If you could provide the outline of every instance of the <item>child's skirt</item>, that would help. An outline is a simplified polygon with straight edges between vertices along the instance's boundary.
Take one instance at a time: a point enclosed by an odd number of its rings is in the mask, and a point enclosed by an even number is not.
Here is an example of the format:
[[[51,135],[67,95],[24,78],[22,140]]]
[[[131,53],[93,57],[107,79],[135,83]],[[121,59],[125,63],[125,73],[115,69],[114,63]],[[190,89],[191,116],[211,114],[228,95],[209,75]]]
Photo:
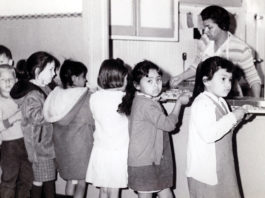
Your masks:
[[[91,156],[88,167],[86,177],[86,182],[91,183],[95,186],[99,187],[118,188],[126,188],[128,183],[127,162],[128,151],[128,147],[118,150],[105,149],[94,147],[92,151]]]
[[[218,181],[218,185],[208,185],[192,178],[188,178],[188,182],[190,194],[190,198],[202,198],[206,197],[217,198],[240,198],[240,196],[235,168],[234,161],[233,151],[232,144],[233,146],[232,139],[233,133],[231,132],[215,143],[216,155],[216,170]]]
[[[54,159],[46,159],[48,160],[44,160],[37,162],[33,162],[32,166],[33,168],[34,181],[41,182],[45,182],[55,180],[56,176],[56,171]]]
[[[233,186],[233,185],[230,186],[226,186],[222,184],[212,185],[208,185],[204,183],[198,181],[194,179],[189,177],[188,180],[188,184],[189,188],[190,198],[202,198],[206,197],[215,198],[229,198],[227,197],[236,198],[240,198],[240,194],[237,186]]]
[[[147,166],[135,167],[129,166],[128,168],[129,182],[128,186],[132,189],[136,191],[159,191],[168,188],[172,187],[174,183],[174,166],[172,156],[172,148],[169,136],[169,134],[165,132],[163,135],[163,157],[161,161],[160,165],[151,165]]]

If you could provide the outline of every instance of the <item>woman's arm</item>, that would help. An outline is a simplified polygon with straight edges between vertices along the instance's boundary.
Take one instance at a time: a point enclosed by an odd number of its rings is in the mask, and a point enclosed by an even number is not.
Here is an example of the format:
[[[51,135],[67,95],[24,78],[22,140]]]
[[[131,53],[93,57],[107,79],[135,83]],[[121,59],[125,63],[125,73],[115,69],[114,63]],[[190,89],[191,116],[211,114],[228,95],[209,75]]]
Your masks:
[[[260,97],[261,89],[261,84],[259,83],[255,83],[257,84],[253,84],[251,87],[252,93],[254,97],[259,98]]]
[[[195,76],[196,70],[195,70],[192,68],[188,68],[187,70],[180,74],[171,78],[170,81],[170,87],[177,87],[177,85],[181,83],[183,81],[190,78]]]

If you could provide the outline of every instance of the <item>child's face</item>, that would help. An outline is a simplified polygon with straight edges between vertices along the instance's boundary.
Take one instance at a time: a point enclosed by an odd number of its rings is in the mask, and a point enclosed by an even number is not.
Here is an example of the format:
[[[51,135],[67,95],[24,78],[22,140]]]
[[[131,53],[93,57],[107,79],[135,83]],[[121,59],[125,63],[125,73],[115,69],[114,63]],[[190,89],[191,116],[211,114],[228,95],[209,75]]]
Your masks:
[[[213,78],[210,80],[204,79],[206,80],[204,83],[206,91],[207,91],[217,96],[218,97],[226,97],[230,91],[231,89],[232,73],[227,72],[226,69],[224,69],[220,68],[216,73],[215,71]],[[204,78],[206,78],[205,76]]]
[[[44,86],[49,84],[52,80],[55,74],[55,62],[53,61],[49,63],[48,62],[45,68],[37,75],[36,80],[39,81],[40,84],[44,85]]]
[[[2,97],[9,98],[10,96],[10,91],[15,83],[16,79],[15,80],[14,72],[10,70],[6,69],[1,69],[0,72],[0,94]]]
[[[3,64],[7,64],[11,66],[13,65],[13,60],[8,58],[5,54],[1,54],[0,57],[0,65]]]
[[[160,74],[158,74],[157,70],[153,69],[150,69],[148,75],[149,76],[144,76],[140,81],[139,85],[136,85],[136,89],[145,94],[150,96],[155,97],[159,95],[162,89],[162,78]]]
[[[58,85],[61,85],[61,82],[59,74],[60,70],[60,68],[56,68],[58,69],[55,69],[55,74],[53,78],[54,82]]]
[[[73,85],[73,86],[78,87],[85,87],[86,85],[87,80],[85,74],[83,73],[78,76],[74,76],[72,77]]]

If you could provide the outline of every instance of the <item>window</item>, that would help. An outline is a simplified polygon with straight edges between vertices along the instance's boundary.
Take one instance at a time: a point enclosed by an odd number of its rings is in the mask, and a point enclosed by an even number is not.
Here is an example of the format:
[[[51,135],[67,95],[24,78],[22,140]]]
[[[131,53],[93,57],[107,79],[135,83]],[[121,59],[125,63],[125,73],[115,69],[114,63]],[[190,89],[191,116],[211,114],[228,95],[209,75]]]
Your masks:
[[[169,38],[177,38],[178,6],[178,1],[174,0],[111,0],[110,8],[111,22],[110,20],[111,28],[111,36],[125,36],[141,38],[146,37]]]

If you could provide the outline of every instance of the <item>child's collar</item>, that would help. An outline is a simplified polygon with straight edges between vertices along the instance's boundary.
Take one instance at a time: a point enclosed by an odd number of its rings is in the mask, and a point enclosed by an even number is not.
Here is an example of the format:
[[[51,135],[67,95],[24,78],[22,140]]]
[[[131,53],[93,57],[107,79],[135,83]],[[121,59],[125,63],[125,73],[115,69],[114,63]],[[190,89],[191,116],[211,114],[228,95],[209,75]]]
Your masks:
[[[142,96],[146,97],[147,98],[152,99],[154,97],[151,96],[138,91],[137,90],[136,94]]]
[[[208,91],[204,91],[204,93],[214,100],[220,102],[218,101],[222,101],[224,99],[221,97],[219,97]]]
[[[136,95],[141,96],[145,96],[143,97],[148,98],[154,101],[158,101],[160,97],[153,97],[151,96],[138,91],[137,90]]]

